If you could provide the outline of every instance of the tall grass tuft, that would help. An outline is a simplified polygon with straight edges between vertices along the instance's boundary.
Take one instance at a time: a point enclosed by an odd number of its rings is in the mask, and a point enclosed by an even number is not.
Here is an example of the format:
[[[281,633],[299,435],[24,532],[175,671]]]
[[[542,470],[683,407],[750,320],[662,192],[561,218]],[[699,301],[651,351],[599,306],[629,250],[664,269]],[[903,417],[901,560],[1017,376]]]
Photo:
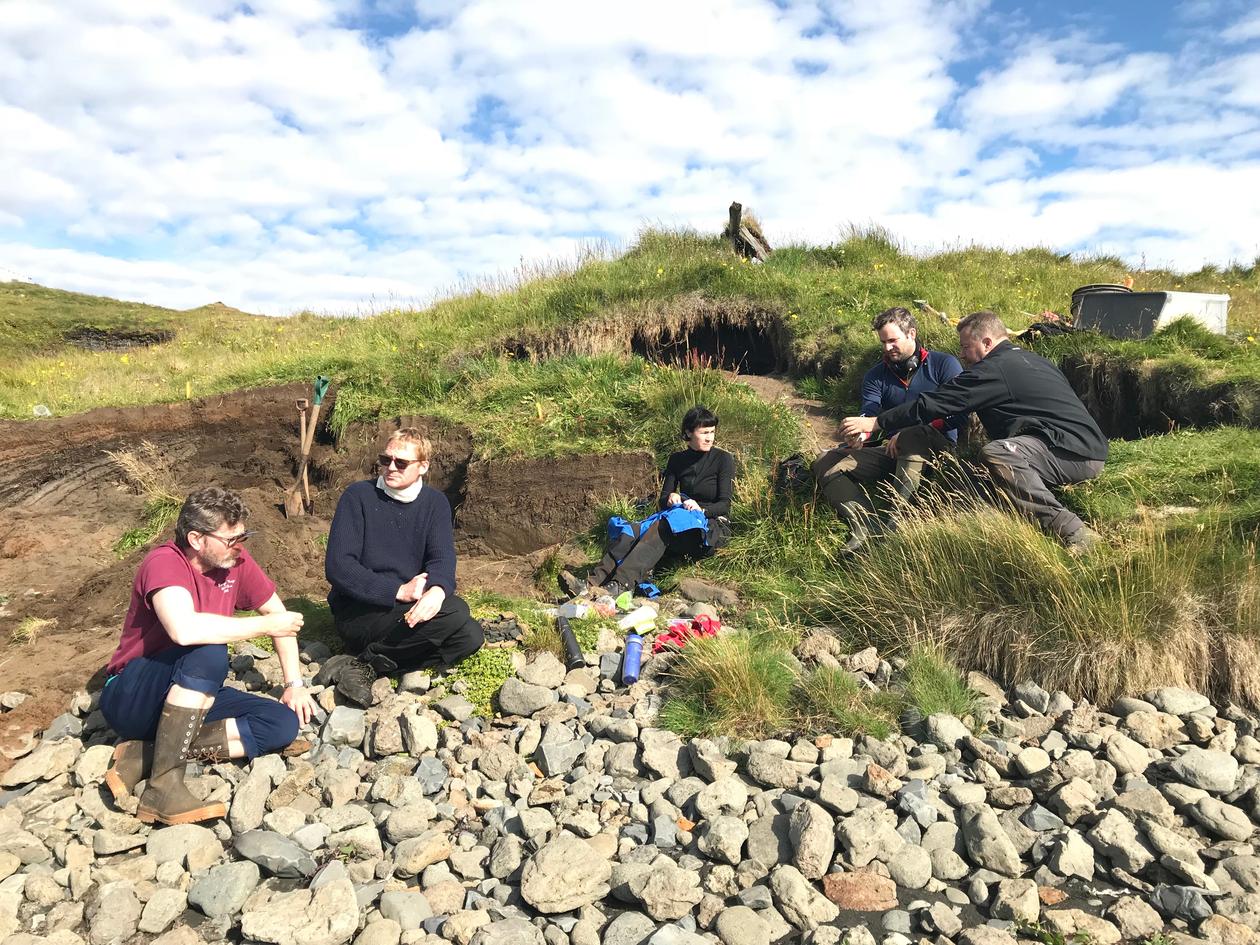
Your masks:
[[[820,667],[802,677],[797,694],[798,719],[806,728],[849,736],[866,735],[882,740],[897,731],[900,700],[893,692],[872,692],[863,688],[854,675],[842,669],[830,667]]]
[[[1152,524],[1131,533],[1118,545],[1077,560],[1028,522],[1002,511],[956,503],[903,517],[898,528],[818,588],[818,608],[855,640],[875,645],[885,654],[912,654],[917,645],[928,645],[959,665],[979,669],[1007,682],[1033,677],[1043,685],[1101,702],[1158,685],[1184,685],[1227,699],[1260,692],[1252,591],[1237,590],[1255,586],[1254,566],[1227,529],[1203,526],[1177,533]],[[1220,659],[1225,652],[1249,655],[1247,659]]]
[[[113,545],[113,551],[121,557],[134,550],[148,545],[174,524],[184,499],[174,491],[171,485],[172,475],[170,463],[151,442],[145,440],[135,450],[105,451],[111,461],[127,481],[145,500],[140,525],[126,531]]]
[[[964,719],[975,714],[979,701],[979,695],[967,686],[962,673],[954,662],[936,645],[920,644],[912,648],[906,662],[902,687],[907,706],[921,720],[935,714],[944,713]]]
[[[736,733],[751,738],[760,738],[783,730],[791,717],[791,701],[797,678],[789,652],[773,633],[732,633],[690,641],[684,650],[672,658],[668,674],[671,689],[660,715],[661,724],[682,734],[692,736]]]

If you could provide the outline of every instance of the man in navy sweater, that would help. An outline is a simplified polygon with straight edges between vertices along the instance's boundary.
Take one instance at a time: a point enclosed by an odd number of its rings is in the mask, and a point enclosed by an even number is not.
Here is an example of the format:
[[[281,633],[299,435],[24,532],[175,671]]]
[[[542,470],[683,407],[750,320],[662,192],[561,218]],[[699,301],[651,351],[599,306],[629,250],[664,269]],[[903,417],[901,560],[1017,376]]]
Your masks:
[[[325,680],[335,676],[339,693],[365,707],[371,704],[371,686],[378,676],[402,673],[423,667],[449,668],[478,650],[485,639],[480,624],[471,617],[467,604],[454,594],[456,565],[451,508],[443,493],[423,483],[432,452],[430,441],[414,428],[402,428],[393,433],[378,458],[379,478],[353,483],[341,496],[332,522],[326,554],[326,576],[333,589],[328,597],[336,630],[351,658],[330,660]]]
[[[824,452],[815,462],[812,470],[825,498],[848,523],[850,534],[843,551],[855,552],[882,529],[871,496],[876,486],[889,480],[897,493],[908,499],[919,486],[926,463],[941,452],[954,450],[958,430],[968,421],[965,413],[924,424],[913,424],[893,429],[888,437],[851,436],[847,444]],[[917,320],[906,308],[892,307],[879,315],[871,322],[883,349],[883,358],[864,375],[861,391],[861,416],[870,417],[913,400],[960,374],[963,369],[955,356],[928,350],[919,345]]]

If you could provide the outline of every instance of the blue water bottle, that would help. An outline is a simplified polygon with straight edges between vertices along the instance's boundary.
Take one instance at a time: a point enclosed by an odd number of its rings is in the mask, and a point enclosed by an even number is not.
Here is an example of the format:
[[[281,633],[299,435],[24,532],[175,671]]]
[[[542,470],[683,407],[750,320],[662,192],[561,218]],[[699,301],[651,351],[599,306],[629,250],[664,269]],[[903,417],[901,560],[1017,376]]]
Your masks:
[[[639,679],[642,653],[643,637],[636,633],[627,633],[625,637],[625,644],[622,668],[622,681],[624,685],[631,685]]]

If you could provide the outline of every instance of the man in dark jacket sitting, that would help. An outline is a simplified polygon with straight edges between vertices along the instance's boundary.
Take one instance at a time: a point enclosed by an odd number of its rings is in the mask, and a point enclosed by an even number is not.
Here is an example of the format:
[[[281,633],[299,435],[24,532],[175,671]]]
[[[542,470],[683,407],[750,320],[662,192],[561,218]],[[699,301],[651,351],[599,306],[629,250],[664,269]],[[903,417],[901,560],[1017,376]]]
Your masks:
[[[1044,530],[1060,537],[1073,553],[1084,551],[1097,542],[1099,536],[1061,503],[1050,487],[1082,482],[1099,476],[1108,453],[1107,439],[1059,369],[1045,359],[1011,344],[1005,325],[994,312],[980,311],[967,316],[958,325],[961,355],[968,369],[933,391],[874,417],[849,417],[841,425],[846,435],[904,426],[975,411],[990,438],[980,456],[998,486],[1022,513],[1037,521]]]
[[[449,668],[478,650],[485,639],[479,623],[471,617],[467,604],[454,594],[456,565],[451,507],[443,493],[423,483],[432,452],[430,441],[414,428],[402,428],[393,433],[378,458],[380,476],[351,484],[340,498],[331,527],[326,555],[326,576],[333,589],[328,597],[336,630],[354,659],[339,659],[337,667],[329,667],[340,693],[363,706],[371,704],[371,685],[379,675],[402,673],[423,667]]]
[[[890,481],[898,494],[908,499],[919,486],[927,462],[940,453],[955,448],[958,431],[967,421],[966,414],[933,421],[929,424],[907,423],[904,427],[891,430],[889,436],[854,434],[846,445],[824,451],[813,464],[814,477],[826,499],[848,523],[850,535],[843,551],[855,552],[880,528],[870,493],[881,482]],[[880,412],[913,400],[958,375],[963,369],[954,355],[925,349],[919,344],[917,320],[906,308],[894,307],[883,312],[871,322],[883,349],[883,359],[865,373],[861,390],[861,414],[872,419]]]

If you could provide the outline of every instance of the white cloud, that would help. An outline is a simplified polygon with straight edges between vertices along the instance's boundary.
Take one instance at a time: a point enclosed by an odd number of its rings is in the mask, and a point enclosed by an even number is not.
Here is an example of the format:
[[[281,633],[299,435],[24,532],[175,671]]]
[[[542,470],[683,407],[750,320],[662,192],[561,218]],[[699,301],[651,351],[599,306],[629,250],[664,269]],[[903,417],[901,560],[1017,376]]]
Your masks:
[[[1080,36],[1021,35],[987,53],[994,66],[969,87],[958,84],[990,11],[980,2],[820,0],[649,0],[619,8],[577,0],[424,2],[422,25],[385,39],[348,25],[371,20],[357,0],[152,0],[141,5],[114,0],[8,0],[0,31],[0,266],[50,284],[186,307],[217,299],[255,311],[358,310],[365,299],[426,299],[449,286],[541,256],[572,257],[587,238],[628,239],[645,221],[718,229],[731,198],[758,208],[776,239],[829,240],[845,220],[878,220],[923,246],[973,240],[1076,248],[1123,237],[1128,256],[1157,250],[1186,265],[1247,254],[1259,228],[1260,61],[1254,15],[1223,26],[1230,48],[1120,49]]]

